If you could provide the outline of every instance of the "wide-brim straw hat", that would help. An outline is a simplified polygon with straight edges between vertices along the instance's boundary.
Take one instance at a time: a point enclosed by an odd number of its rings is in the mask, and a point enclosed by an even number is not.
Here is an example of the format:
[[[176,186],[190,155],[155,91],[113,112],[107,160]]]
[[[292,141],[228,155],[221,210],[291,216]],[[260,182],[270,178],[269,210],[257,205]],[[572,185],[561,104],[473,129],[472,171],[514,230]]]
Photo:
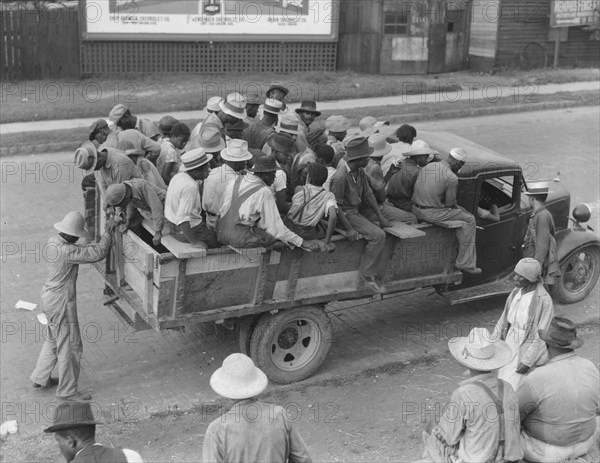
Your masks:
[[[247,118],[246,108],[246,101],[244,97],[238,93],[233,93],[228,95],[226,101],[221,102],[219,105],[220,109],[226,114],[231,116],[235,118],[243,120]]]
[[[74,158],[74,162],[75,166],[83,170],[88,174],[94,172],[98,159],[98,154],[96,146],[91,141],[86,141],[76,150]]]
[[[182,163],[179,169],[179,172],[187,172],[202,166],[206,164],[211,161],[213,157],[212,154],[208,153],[202,148],[196,148],[186,153],[181,157]]]
[[[411,151],[405,152],[401,154],[406,157],[416,156],[431,155],[435,155],[439,154],[439,152],[429,147],[429,145],[423,140],[419,139],[415,140],[411,146]]]
[[[247,141],[238,139],[232,139],[228,144],[226,148],[222,150],[220,155],[223,160],[233,162],[237,162],[246,161],[252,159],[252,153],[250,153],[248,149],[248,145]]]
[[[369,145],[375,150],[369,157],[376,158],[381,158],[387,154],[392,150],[392,145],[387,142],[385,135],[379,134],[373,134],[369,139]]]
[[[229,356],[223,361],[223,365],[213,373],[210,379],[210,386],[215,392],[225,398],[237,400],[245,399],[254,397],[262,393],[268,387],[268,379],[264,372],[255,366],[253,361],[246,355],[239,353],[234,353]]]
[[[85,223],[82,214],[76,211],[71,211],[65,215],[62,221],[58,222],[53,225],[55,229],[62,233],[66,234],[70,236],[81,237],[87,237],[87,233],[85,229]]]
[[[109,113],[108,119],[114,123],[118,125],[118,124],[120,120],[126,113],[129,110],[128,107],[123,104],[118,104],[113,107]]]
[[[457,362],[466,367],[473,370],[484,371],[491,371],[496,370],[508,364],[512,359],[513,353],[510,347],[503,341],[499,339],[491,339],[492,336],[486,328],[473,328],[468,337],[460,337],[452,338],[448,344],[450,352]]]

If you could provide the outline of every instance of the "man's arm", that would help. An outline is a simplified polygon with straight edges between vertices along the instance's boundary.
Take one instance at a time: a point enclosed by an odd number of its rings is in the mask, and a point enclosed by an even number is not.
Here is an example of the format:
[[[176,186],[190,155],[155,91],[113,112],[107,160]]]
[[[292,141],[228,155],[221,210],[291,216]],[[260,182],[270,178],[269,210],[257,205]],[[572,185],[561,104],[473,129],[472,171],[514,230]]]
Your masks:
[[[143,181],[142,188],[142,193],[146,202],[150,208],[152,216],[153,225],[155,232],[162,232],[164,224],[164,208],[163,204],[157,194],[149,183]]]
[[[162,177],[164,181],[167,185],[170,183],[171,177],[171,173],[176,163],[170,162],[163,164],[163,170],[161,174]]]
[[[159,156],[161,152],[161,145],[157,142],[148,137],[140,132],[141,138],[141,145],[146,154],[146,158],[153,163],[155,163]]]
[[[95,263],[105,258],[109,251],[112,238],[112,232],[117,225],[117,223],[112,219],[108,219],[105,225],[105,231],[99,243],[91,243],[83,245],[71,244],[67,245],[58,252],[67,252],[66,261],[70,263],[76,264]]]
[[[438,428],[449,446],[454,446],[458,444],[465,427],[465,399],[458,389],[451,395],[450,403],[453,406],[446,407],[444,412],[440,418]]]
[[[516,392],[518,400],[520,417],[521,423],[531,414],[538,408],[538,399],[528,380],[525,376],[519,387]]]
[[[446,207],[451,208],[457,208],[457,198],[458,180],[457,178],[445,179],[442,178],[441,180],[446,182],[445,203]]]
[[[346,183],[345,178],[341,176],[341,174],[336,173],[331,180],[330,191],[335,195],[338,206],[338,216],[344,229],[347,231],[347,238],[351,241],[358,241],[359,234],[352,226],[347,218],[342,206],[344,202]]]
[[[551,235],[550,215],[544,214],[537,218],[535,242],[535,253],[534,257],[542,266],[548,255],[550,247]]]
[[[294,426],[290,422],[289,437],[289,443],[290,447],[288,459],[288,463],[312,463],[312,458],[304,441],[302,437]]]
[[[337,223],[337,207],[331,206],[328,211],[328,224],[326,234],[325,242],[326,244],[330,243]]]
[[[281,241],[292,244],[300,248],[303,243],[303,239],[294,233],[285,226],[278,211],[277,206],[270,190],[266,188],[263,188],[250,197],[255,199],[258,203],[260,218],[258,222],[260,228],[266,231]]]
[[[202,450],[202,463],[219,463],[224,461],[224,457],[222,452],[222,448],[218,439],[215,435],[210,426],[205,433]]]

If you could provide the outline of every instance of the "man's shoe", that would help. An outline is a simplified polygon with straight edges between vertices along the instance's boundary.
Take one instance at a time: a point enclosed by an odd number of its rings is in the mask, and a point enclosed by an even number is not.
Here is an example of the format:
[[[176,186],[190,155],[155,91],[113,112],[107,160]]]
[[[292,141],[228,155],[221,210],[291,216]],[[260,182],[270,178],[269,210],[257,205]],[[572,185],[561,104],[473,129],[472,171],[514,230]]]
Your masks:
[[[32,383],[33,388],[43,388],[45,389],[53,387],[58,385],[60,383],[59,382],[58,378],[56,378],[50,377],[50,378],[46,384],[47,385],[42,385],[35,382]]]
[[[385,286],[381,285],[377,282],[375,277],[361,277],[363,281],[366,288],[370,289],[376,293],[380,294],[385,292],[386,290]]]
[[[482,271],[480,268],[474,267],[470,268],[466,268],[456,267],[456,269],[464,273],[472,275],[478,275],[482,273]]]
[[[87,393],[84,393],[78,392],[74,394],[69,396],[64,397],[60,397],[58,398],[64,401],[88,401],[92,399],[91,395]]]

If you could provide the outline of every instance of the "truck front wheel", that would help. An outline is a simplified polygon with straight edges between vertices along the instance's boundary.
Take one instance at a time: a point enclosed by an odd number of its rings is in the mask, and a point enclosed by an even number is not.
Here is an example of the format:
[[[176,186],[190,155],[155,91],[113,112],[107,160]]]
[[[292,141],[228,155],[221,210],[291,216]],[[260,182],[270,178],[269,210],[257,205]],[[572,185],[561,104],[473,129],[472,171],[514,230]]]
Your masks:
[[[563,260],[560,266],[561,274],[556,284],[552,286],[551,292],[554,299],[561,303],[569,304],[583,300],[591,292],[599,278],[600,270],[600,251],[598,247],[594,245],[589,245],[572,253]]]
[[[320,366],[325,359],[332,343],[332,324],[324,309],[317,307],[310,306],[281,311],[274,315],[267,313],[261,316],[253,331],[250,346],[250,356],[272,381],[281,384],[286,384],[302,380],[312,375]]]

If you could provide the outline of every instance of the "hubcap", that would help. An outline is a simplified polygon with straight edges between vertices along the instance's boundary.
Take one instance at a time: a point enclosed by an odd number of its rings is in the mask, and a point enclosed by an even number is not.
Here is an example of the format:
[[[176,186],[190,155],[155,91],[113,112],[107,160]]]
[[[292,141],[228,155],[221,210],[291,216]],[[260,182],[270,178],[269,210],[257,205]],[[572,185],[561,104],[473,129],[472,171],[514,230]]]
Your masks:
[[[584,250],[568,258],[563,267],[562,277],[565,290],[572,293],[578,293],[586,289],[587,285],[592,284],[592,279],[595,272],[595,268],[596,262],[593,255],[589,252]]]
[[[311,362],[317,353],[321,342],[321,334],[317,325],[309,319],[298,319],[290,322],[281,327],[273,337],[273,341],[271,345],[271,358],[273,363],[280,369],[286,371],[294,371],[299,369]]]

